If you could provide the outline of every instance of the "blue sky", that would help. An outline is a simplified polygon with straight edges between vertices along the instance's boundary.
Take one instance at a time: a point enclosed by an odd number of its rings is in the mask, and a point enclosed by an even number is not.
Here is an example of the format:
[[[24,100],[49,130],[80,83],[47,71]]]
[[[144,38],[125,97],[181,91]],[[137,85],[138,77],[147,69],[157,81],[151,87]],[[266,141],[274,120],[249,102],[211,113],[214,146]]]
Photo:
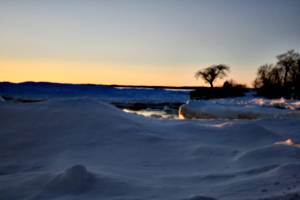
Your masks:
[[[33,0],[0,0],[0,81],[10,81],[14,82],[29,81],[44,81],[78,83],[155,85],[206,85],[202,80],[196,80],[193,76],[196,71],[215,64],[228,64],[231,68],[231,72],[228,77],[242,83],[247,83],[250,87],[258,67],[266,63],[276,63],[276,56],[291,49],[300,50],[300,1],[294,0],[259,0],[245,1],[229,0],[225,1],[209,0],[162,1],[154,0],[149,1],[119,0],[100,1],[92,0],[53,0],[49,1]],[[224,79],[216,83],[222,84]]]

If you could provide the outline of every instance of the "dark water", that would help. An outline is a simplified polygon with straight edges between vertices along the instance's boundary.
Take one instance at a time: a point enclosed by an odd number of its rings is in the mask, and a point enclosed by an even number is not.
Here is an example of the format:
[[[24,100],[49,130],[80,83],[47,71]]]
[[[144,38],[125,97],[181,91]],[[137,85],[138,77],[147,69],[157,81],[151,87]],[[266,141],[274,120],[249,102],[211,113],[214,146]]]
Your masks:
[[[174,118],[175,119],[179,119],[178,114],[178,110],[168,110],[150,109],[145,109],[137,110],[124,108],[123,111],[131,113],[134,113],[148,117],[164,118],[168,118],[170,119]]]
[[[133,113],[134,113],[148,117],[164,118],[168,118],[173,119],[171,118],[177,119],[179,118],[178,113],[179,107],[184,103],[176,102],[170,102],[150,103],[146,103],[142,102],[140,103],[110,103],[113,105],[121,109],[126,112]]]

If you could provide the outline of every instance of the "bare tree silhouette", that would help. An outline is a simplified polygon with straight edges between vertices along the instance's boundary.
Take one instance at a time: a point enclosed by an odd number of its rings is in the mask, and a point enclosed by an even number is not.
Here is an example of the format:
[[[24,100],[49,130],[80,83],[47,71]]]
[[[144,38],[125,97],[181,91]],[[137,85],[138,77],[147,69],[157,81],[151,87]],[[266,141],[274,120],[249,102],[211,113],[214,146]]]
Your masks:
[[[213,87],[214,89],[213,82],[218,78],[222,79],[222,78],[228,75],[225,73],[230,71],[230,67],[223,64],[219,64],[221,65],[213,65],[202,70],[197,71],[195,74],[195,78],[197,79],[200,77],[205,80],[205,82],[209,83],[212,89]]]
[[[276,65],[271,65],[267,64],[262,66],[258,68],[257,76],[253,83],[255,88],[260,88],[260,94],[267,97],[272,98],[276,98],[284,96],[286,98],[291,98],[300,99],[300,54],[293,51],[295,50],[289,50],[288,52],[277,56],[278,61]]]
[[[287,87],[288,83],[289,82],[293,82],[295,78],[297,73],[299,73],[297,67],[298,69],[298,62],[300,59],[300,55],[299,53],[295,53],[294,50],[289,50],[288,52],[277,56],[278,61],[277,64],[278,65],[282,66],[285,70],[284,77],[284,87]]]

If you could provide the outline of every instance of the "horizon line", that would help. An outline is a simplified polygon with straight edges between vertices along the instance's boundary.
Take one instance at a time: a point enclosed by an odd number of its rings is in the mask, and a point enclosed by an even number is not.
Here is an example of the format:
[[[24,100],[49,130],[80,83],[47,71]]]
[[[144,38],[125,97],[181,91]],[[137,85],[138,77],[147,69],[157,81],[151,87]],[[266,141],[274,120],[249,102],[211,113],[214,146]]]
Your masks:
[[[29,81],[17,82],[5,81],[1,81],[0,83],[12,83],[16,84],[29,83],[45,83],[62,84],[79,85],[92,85],[90,86],[97,85],[101,85],[113,87],[123,87],[148,88],[163,88],[178,89],[186,89],[203,88],[211,88],[208,86],[175,86],[157,85],[137,85],[111,84],[105,84],[87,83],[65,83],[59,82],[41,81]],[[248,88],[247,86],[247,89],[255,89],[250,87]],[[220,88],[218,86],[214,88]]]

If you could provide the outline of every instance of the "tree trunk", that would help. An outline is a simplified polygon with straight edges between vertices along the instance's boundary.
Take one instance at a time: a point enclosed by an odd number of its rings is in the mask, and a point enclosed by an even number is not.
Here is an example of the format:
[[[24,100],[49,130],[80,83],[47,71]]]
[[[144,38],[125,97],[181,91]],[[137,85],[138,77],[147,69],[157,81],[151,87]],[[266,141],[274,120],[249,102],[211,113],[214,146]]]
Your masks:
[[[213,82],[209,82],[212,89],[213,87],[214,89]]]
[[[285,68],[284,84],[284,94],[283,94],[286,99],[290,99],[291,97],[291,93],[290,89],[291,89],[288,85],[288,74],[290,69],[289,66],[286,65]]]
[[[287,80],[288,76],[289,68],[288,66],[285,66],[285,70],[284,81],[284,85],[285,89],[287,85]]]

